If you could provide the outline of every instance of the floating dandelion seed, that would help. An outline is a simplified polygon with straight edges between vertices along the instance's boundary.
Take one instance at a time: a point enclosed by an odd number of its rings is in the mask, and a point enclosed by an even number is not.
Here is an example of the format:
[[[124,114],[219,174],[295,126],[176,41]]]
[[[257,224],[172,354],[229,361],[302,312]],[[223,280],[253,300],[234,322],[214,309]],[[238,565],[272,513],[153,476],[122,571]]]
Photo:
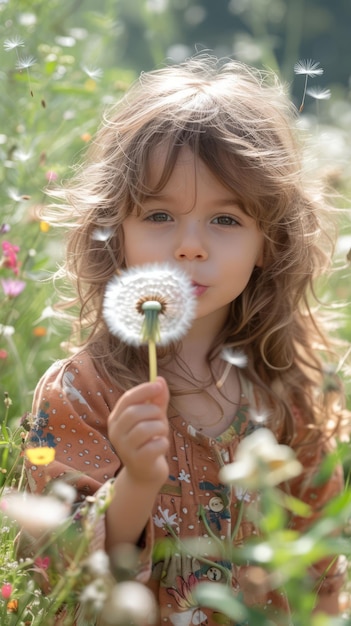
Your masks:
[[[96,81],[100,79],[103,75],[103,70],[100,68],[91,68],[87,66],[83,65],[82,64],[82,69],[87,76],[91,79]]]
[[[112,278],[107,285],[103,306],[103,314],[107,325],[111,333],[127,343],[137,346],[143,343],[148,343],[150,360],[150,378],[154,379],[156,367],[155,345],[166,345],[181,338],[189,328],[194,317],[195,305],[195,299],[192,286],[188,276],[176,268],[170,266],[157,264],[152,264],[139,267],[131,268]]]
[[[235,350],[228,348],[224,348],[219,356],[227,363],[224,371],[220,379],[216,383],[217,388],[221,388],[225,382],[232,366],[235,366],[239,368],[243,368],[247,366],[248,359],[246,355],[243,351],[239,350]]]
[[[23,47],[24,45],[24,41],[18,36],[16,36],[11,39],[6,39],[3,44],[5,51],[11,51],[19,47]]]
[[[29,69],[31,67],[36,63],[36,59],[34,57],[30,56],[26,56],[22,57],[19,57],[17,62],[16,65],[16,69],[20,70],[21,71],[25,69]]]
[[[326,100],[330,99],[331,95],[331,93],[330,89],[324,89],[318,86],[315,87],[311,87],[306,90],[306,94],[316,100],[316,112],[318,117],[319,109],[319,101],[322,100]]]
[[[310,59],[308,60],[299,60],[294,66],[294,71],[296,75],[305,75],[305,80],[303,94],[301,103],[299,108],[299,112],[303,111],[306,93],[307,88],[308,78],[313,78],[321,75],[325,72],[319,65],[319,63]]]
[[[33,98],[33,91],[32,91],[30,78],[29,69],[31,67],[36,63],[36,59],[34,57],[30,56],[26,56],[22,57],[18,57],[18,59],[16,64],[16,68],[20,71],[26,70],[27,74],[30,92],[30,93]]]
[[[318,87],[312,87],[308,89],[307,89],[306,93],[311,97],[317,100],[323,100],[330,99],[331,95],[331,93],[330,89],[324,89],[320,87],[316,86]]]
[[[107,228],[96,228],[93,232],[91,236],[92,239],[98,241],[103,241],[101,242],[107,241],[112,237],[114,233],[114,229],[109,227],[105,227]]]
[[[319,63],[310,59],[308,60],[300,60],[294,64],[294,70],[295,74],[304,75],[310,77],[314,77],[318,75],[322,75],[324,72],[323,68],[319,67]]]

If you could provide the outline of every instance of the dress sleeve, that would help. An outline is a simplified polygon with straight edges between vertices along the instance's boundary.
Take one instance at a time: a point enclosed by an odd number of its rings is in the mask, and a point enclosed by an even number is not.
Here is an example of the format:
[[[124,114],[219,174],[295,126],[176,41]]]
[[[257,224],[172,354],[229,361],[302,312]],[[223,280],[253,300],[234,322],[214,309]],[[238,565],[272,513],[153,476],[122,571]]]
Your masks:
[[[76,516],[79,520],[79,509],[89,504],[89,522],[94,525],[94,534],[89,548],[91,552],[105,548],[105,515],[101,513],[109,499],[113,482],[121,467],[121,463],[108,439],[107,432],[107,419],[121,392],[115,387],[100,377],[87,353],[83,352],[72,359],[57,362],[51,366],[41,379],[35,391],[32,412],[32,424],[27,441],[27,447],[49,447],[55,449],[55,457],[53,462],[47,465],[35,465],[26,460],[26,471],[31,492],[45,493],[53,480],[60,479],[70,484],[75,488],[77,495],[75,507]],[[149,527],[144,532],[145,539],[140,556],[140,572],[142,579],[150,568],[150,546],[152,542]]]
[[[118,397],[118,393],[107,385],[97,373],[90,358],[84,354],[75,359],[56,363],[48,370],[39,383],[35,392],[32,411],[34,421],[28,437],[28,447],[47,446],[55,450],[55,460],[47,466],[34,465],[27,463],[27,474],[31,491],[44,491],[48,481],[54,478],[61,478],[75,485],[78,500],[83,500],[88,495],[93,495],[103,483],[115,476],[121,464],[107,437],[107,419]]]

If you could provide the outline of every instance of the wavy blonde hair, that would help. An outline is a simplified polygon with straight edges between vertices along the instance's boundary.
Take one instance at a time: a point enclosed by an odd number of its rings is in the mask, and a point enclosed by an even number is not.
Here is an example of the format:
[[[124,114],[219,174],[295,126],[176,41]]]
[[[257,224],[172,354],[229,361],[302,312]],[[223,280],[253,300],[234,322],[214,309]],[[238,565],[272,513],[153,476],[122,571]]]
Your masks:
[[[179,65],[162,68],[142,75],[104,119],[88,152],[86,161],[68,185],[54,193],[61,199],[46,212],[45,219],[69,226],[64,273],[73,284],[80,310],[80,325],[89,331],[83,344],[91,353],[100,372],[113,378],[123,390],[145,379],[145,362],[142,351],[126,346],[108,332],[101,313],[106,282],[124,263],[122,224],[127,215],[147,197],[159,191],[168,181],[182,146],[188,146],[226,187],[234,192],[247,214],[255,219],[264,236],[264,260],[262,268],[255,268],[246,289],[232,304],[228,319],[208,357],[209,364],[224,346],[243,349],[248,357],[247,376],[260,386],[275,415],[283,415],[286,423],[286,440],[293,434],[293,424],[289,404],[299,407],[308,425],[321,425],[337,415],[336,402],[326,402],[327,394],[323,393],[323,363],[317,350],[330,351],[328,340],[311,306],[314,280],[326,271],[330,264],[333,243],[321,218],[330,211],[321,183],[304,175],[299,141],[296,136],[297,113],[276,76],[231,60],[221,61],[207,55],[200,55]],[[168,147],[161,178],[153,190],[148,184],[148,169],[152,153],[161,143]],[[112,233],[107,242],[96,239],[98,229]]]

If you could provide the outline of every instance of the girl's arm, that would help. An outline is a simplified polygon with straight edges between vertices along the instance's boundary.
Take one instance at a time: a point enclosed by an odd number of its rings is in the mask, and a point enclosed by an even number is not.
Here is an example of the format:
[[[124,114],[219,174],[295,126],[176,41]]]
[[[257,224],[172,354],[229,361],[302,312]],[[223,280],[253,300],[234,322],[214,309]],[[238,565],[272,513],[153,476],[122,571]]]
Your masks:
[[[161,377],[153,383],[144,383],[126,392],[118,401],[109,418],[108,425],[108,436],[122,463],[122,467],[115,480],[113,496],[106,514],[106,548],[109,553],[116,545],[123,543],[137,543],[150,516],[157,494],[168,477],[168,464],[165,457],[168,447],[168,427],[167,410],[169,395],[166,383]]]

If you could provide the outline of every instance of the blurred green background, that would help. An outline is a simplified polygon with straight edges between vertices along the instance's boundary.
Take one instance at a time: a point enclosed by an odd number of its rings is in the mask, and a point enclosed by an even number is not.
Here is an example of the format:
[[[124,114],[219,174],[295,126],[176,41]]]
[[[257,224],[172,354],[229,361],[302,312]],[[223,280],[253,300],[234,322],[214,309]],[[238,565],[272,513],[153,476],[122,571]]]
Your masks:
[[[185,0],[7,0],[0,0],[0,222],[3,226],[0,242],[9,241],[18,247],[19,275],[3,265],[0,269],[0,280],[22,280],[26,286],[18,296],[10,297],[0,282],[0,394],[8,393],[12,401],[11,415],[14,420],[30,409],[33,390],[40,376],[54,360],[66,355],[60,344],[68,339],[70,327],[66,320],[52,310],[56,296],[50,277],[57,268],[62,255],[62,234],[48,230],[36,218],[36,208],[45,202],[45,188],[71,175],[73,165],[80,160],[98,124],[104,108],[116,100],[139,73],[169,62],[178,62],[197,51],[209,49],[219,56],[228,55],[256,66],[276,70],[289,85],[292,98],[298,107],[302,97],[304,77],[294,75],[294,64],[300,59],[314,59],[324,70],[323,76],[313,79],[313,86],[332,92],[330,98],[323,99],[307,96],[300,126],[314,138],[316,147],[313,157],[340,194],[339,207],[347,207],[350,193],[351,119],[350,90],[351,28],[351,0]],[[335,333],[349,342],[351,337],[350,298],[350,273],[347,255],[351,242],[349,222],[344,216],[340,221],[340,238],[336,258],[338,273],[321,286],[322,295],[341,318],[335,323]]]

